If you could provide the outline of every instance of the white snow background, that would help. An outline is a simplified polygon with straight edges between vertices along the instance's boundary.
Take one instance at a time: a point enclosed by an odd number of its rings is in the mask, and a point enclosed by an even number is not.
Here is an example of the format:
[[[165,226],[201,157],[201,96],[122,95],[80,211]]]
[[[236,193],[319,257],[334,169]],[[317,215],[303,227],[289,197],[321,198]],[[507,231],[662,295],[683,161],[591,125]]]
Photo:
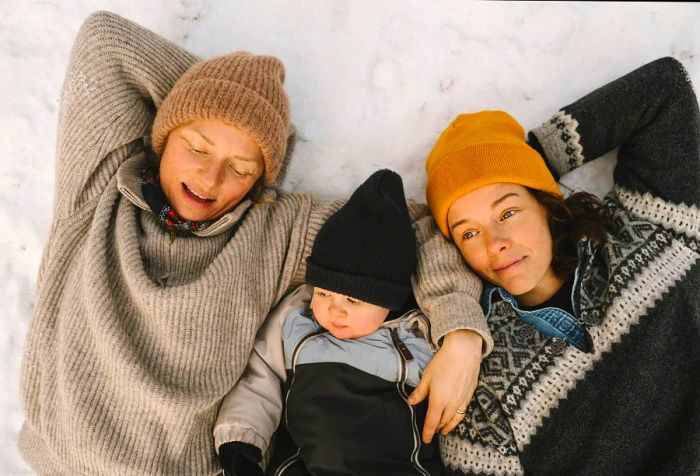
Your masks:
[[[133,20],[203,57],[239,50],[280,56],[287,68],[286,86],[300,139],[284,185],[290,191],[312,191],[327,199],[347,195],[377,168],[389,167],[402,175],[408,196],[424,200],[424,161],[438,135],[458,113],[501,108],[514,115],[527,129],[537,126],[563,105],[651,60],[670,54],[684,63],[696,85],[700,84],[700,5],[688,3],[545,3],[385,0],[228,1],[220,0],[37,1],[0,0],[0,154],[0,300],[2,312],[0,327],[0,475],[32,474],[17,453],[16,438],[23,419],[19,401],[19,374],[24,339],[34,302],[37,270],[50,225],[54,183],[54,152],[59,95],[72,41],[83,19],[94,10],[107,9]],[[614,153],[563,178],[564,183],[602,195],[610,188]]]

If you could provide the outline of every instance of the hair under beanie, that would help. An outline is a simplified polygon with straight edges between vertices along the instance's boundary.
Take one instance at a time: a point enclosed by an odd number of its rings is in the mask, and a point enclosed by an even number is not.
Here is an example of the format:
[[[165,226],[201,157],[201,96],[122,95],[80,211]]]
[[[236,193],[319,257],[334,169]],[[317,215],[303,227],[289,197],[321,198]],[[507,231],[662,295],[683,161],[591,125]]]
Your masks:
[[[166,139],[172,129],[196,119],[217,119],[245,130],[255,139],[263,154],[265,165],[264,182],[269,185],[274,183],[283,164],[290,130],[288,99],[283,88],[285,68],[277,57],[252,55],[243,51],[201,61],[189,68],[177,81],[157,111],[152,131],[152,148],[158,156],[162,155]]]
[[[319,231],[306,266],[306,283],[393,310],[400,308],[411,294],[411,278],[417,265],[415,237],[407,207],[401,177],[391,170],[380,170],[369,177],[351,196],[344,206],[328,219]]]
[[[447,220],[448,211],[451,205],[462,196],[481,187],[495,183],[513,183],[561,196],[557,183],[540,155],[525,142],[523,127],[508,113],[501,111],[483,111],[475,113],[459,115],[440,136],[426,162],[427,181],[426,194],[428,204],[435,220],[444,236],[450,238]]]

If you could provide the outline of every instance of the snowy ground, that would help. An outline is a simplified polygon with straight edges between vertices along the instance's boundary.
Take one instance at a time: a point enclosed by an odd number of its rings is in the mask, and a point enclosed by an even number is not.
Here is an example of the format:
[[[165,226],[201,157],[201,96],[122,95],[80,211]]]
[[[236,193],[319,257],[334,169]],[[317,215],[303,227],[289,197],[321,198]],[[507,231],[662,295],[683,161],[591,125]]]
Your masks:
[[[287,89],[301,139],[285,183],[289,190],[314,191],[325,198],[347,195],[375,169],[388,166],[403,175],[408,196],[423,200],[424,160],[438,134],[457,113],[487,109],[506,109],[527,128],[535,127],[552,112],[596,87],[658,57],[671,55],[685,63],[695,84],[700,84],[700,27],[700,6],[692,4],[522,3],[471,3],[463,1],[372,0],[238,1],[210,0],[46,1],[0,0],[3,13],[0,20],[0,147],[3,157],[0,167],[0,300],[4,304],[0,326],[0,475],[31,474],[16,452],[16,436],[23,420],[18,395],[21,352],[34,300],[36,274],[51,218],[58,97],[71,43],[83,19],[93,10],[108,9],[140,23],[200,55],[209,56],[239,49],[279,56],[287,66]],[[613,155],[564,178],[564,182],[602,194],[610,187]]]

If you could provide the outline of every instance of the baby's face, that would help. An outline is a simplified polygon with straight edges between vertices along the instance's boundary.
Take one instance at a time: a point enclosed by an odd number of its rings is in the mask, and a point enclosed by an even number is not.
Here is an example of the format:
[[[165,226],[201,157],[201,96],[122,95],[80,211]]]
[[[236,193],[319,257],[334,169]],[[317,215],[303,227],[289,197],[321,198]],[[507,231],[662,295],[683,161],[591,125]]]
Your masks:
[[[388,309],[340,294],[315,287],[311,302],[311,306],[314,316],[321,326],[327,330],[335,337],[339,339],[351,339],[368,335],[376,331],[382,324],[389,313]]]

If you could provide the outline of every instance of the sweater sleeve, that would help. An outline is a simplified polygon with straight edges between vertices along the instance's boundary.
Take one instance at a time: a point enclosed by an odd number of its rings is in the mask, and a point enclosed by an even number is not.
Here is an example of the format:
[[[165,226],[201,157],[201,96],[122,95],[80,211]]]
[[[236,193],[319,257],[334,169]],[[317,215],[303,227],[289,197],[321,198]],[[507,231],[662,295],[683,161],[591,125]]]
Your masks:
[[[493,340],[484,315],[479,302],[482,286],[480,279],[468,268],[456,247],[444,238],[435,223],[426,205],[409,201],[409,212],[412,218],[417,242],[417,268],[412,280],[413,290],[418,304],[430,321],[433,344],[439,346],[444,336],[450,332],[457,330],[470,330],[479,333],[483,339],[482,354],[483,358],[493,350]]]
[[[309,286],[300,286],[290,293],[267,317],[257,334],[249,360],[240,379],[224,398],[218,414],[213,433],[217,452],[222,444],[233,442],[242,442],[259,447],[263,456],[268,451],[271,439],[279,424],[282,413],[282,400],[281,385],[286,379],[282,329],[286,318],[295,310],[307,307],[310,300]]]
[[[120,164],[144,145],[143,139],[149,135],[155,111],[181,74],[197,61],[197,57],[143,27],[112,13],[96,12],[87,17],[79,31],[73,45],[61,95],[58,129],[56,191],[55,204],[57,217],[64,218],[93,203],[113,177]]]
[[[697,100],[688,75],[682,64],[671,57],[665,57],[647,64],[603,86],[557,112],[551,119],[528,134],[529,143],[541,152],[557,178],[569,171],[618,147],[618,161],[614,171],[615,191],[622,205],[638,216],[670,229],[697,237],[700,233],[700,120]]]

